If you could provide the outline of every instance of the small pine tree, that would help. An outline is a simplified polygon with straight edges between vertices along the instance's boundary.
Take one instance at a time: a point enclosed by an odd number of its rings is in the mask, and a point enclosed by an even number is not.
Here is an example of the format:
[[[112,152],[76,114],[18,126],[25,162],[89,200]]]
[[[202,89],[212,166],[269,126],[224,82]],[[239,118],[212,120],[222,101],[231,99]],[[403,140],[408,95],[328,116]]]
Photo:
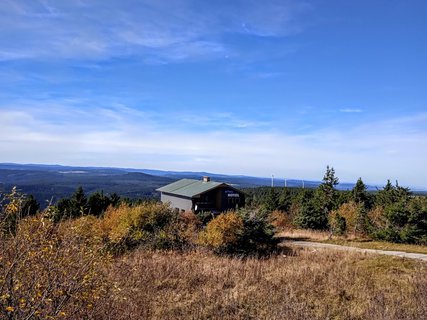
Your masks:
[[[90,195],[90,196],[87,202],[88,212],[88,213],[92,215],[99,216],[103,214],[111,203],[110,198],[104,195],[102,191],[100,192],[96,192]]]
[[[302,190],[298,196],[297,211],[294,220],[294,224],[302,228],[315,229],[325,229],[328,224],[327,217],[322,210],[321,211],[317,202],[316,203],[316,198],[312,196],[312,192],[304,190]]]
[[[83,215],[87,213],[87,198],[81,185],[76,190],[72,197],[73,205],[74,205],[73,216],[78,216]]]
[[[365,208],[367,203],[368,198],[366,189],[367,189],[361,178],[359,178],[356,184],[352,190],[352,197],[355,202],[359,204],[362,204]]]
[[[288,212],[292,204],[292,195],[290,189],[286,187],[284,187],[279,197],[278,202],[279,209],[283,211]]]
[[[33,195],[29,195],[24,201],[23,205],[22,206],[22,215],[25,216],[31,216],[36,215],[40,208],[40,205],[34,197]]]
[[[336,191],[335,186],[339,184],[339,180],[338,177],[335,177],[335,171],[333,167],[329,168],[329,164],[326,169],[325,175],[324,175],[322,184],[319,186],[318,190],[320,191],[321,201],[322,208],[326,213],[333,209],[335,205],[336,195],[337,195]]]
[[[334,168],[328,165],[324,176],[322,184],[316,189],[314,200],[313,198],[314,203],[312,204],[314,212],[314,216],[310,217],[311,224],[315,225],[317,229],[326,229],[328,226],[328,216],[331,211],[337,207],[337,202],[338,196],[335,186],[339,183],[339,179],[335,176],[335,172]]]
[[[265,209],[270,212],[277,210],[278,206],[279,206],[278,195],[277,195],[275,190],[274,187],[271,187],[265,198],[264,205]]]
[[[119,204],[121,199],[119,195],[116,193],[114,193],[110,195],[109,200],[111,204],[113,207],[117,207]]]

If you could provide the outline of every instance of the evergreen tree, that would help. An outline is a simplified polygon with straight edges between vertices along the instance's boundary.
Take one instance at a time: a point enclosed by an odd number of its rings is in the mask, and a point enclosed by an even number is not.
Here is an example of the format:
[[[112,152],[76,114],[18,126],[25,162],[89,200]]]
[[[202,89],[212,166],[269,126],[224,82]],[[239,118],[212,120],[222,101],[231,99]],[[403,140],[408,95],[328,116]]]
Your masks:
[[[315,201],[315,198],[312,197],[312,192],[307,192],[303,189],[301,193],[297,196],[299,200],[297,213],[294,219],[294,223],[298,226],[302,228],[317,229],[325,229],[328,223],[327,218],[319,208]]]
[[[383,190],[387,192],[390,191],[394,190],[394,187],[391,182],[390,179],[388,179],[386,184],[383,189]]]
[[[274,187],[271,187],[266,196],[264,202],[264,206],[266,210],[270,212],[278,209],[279,204],[278,201],[278,197],[277,195]]]
[[[427,231],[426,226],[427,210],[425,210],[421,207],[414,205],[417,201],[411,197],[410,189],[399,186],[398,181],[394,187],[389,179],[385,187],[376,194],[376,204],[383,208],[384,212],[383,216],[386,223],[384,227],[377,230],[374,234],[375,237],[383,240],[397,242],[419,242],[421,243],[427,240]]]
[[[322,184],[319,187],[322,196],[324,211],[328,212],[334,208],[337,193],[335,187],[339,183],[339,179],[335,176],[335,171],[333,167],[329,168],[329,164],[326,169],[325,175],[324,175]]]
[[[382,190],[378,191],[375,201],[376,204],[385,207],[401,201],[407,202],[410,198],[411,194],[410,189],[399,186],[397,182],[394,187],[388,179],[387,183]]]
[[[75,217],[87,214],[87,198],[81,185],[76,190],[71,199],[73,208],[72,212],[72,216]]]
[[[87,199],[83,189],[80,185],[74,193],[71,198],[64,198],[59,200],[57,204],[58,214],[55,218],[55,221],[65,218],[69,218],[78,217],[87,214]]]
[[[33,195],[29,195],[24,201],[22,207],[22,216],[31,216],[37,214],[40,208],[40,205],[34,197]]]
[[[68,198],[64,198],[59,200],[56,206],[57,210],[56,214],[51,218],[56,222],[64,218],[69,218],[73,216],[74,210],[74,206],[72,201]]]
[[[109,199],[110,203],[113,207],[117,207],[119,204],[121,199],[119,195],[116,193],[114,193],[110,195]]]
[[[104,195],[102,191],[100,192],[96,192],[91,195],[90,196],[87,202],[88,212],[89,214],[93,215],[98,216],[102,215],[111,203],[111,202],[110,198]]]
[[[393,185],[391,184],[390,180],[387,180],[387,184],[385,185],[383,189],[377,192],[375,200],[375,204],[384,207],[393,203],[396,201],[395,196],[395,189]]]
[[[293,200],[292,194],[289,188],[285,187],[284,187],[279,197],[278,202],[278,206],[280,210],[287,212],[289,212],[289,210],[292,204],[292,198]]]
[[[361,204],[365,207],[367,203],[368,197],[366,189],[367,189],[361,178],[359,178],[356,184],[352,190],[352,198],[357,204]]]
[[[401,232],[401,237],[404,242],[417,243],[427,245],[427,198],[424,197],[413,198],[409,206],[409,214],[407,223],[404,228]]]
[[[315,196],[315,206],[318,212],[316,214],[318,221],[319,228],[325,229],[327,228],[327,224],[329,212],[337,207],[337,201],[338,195],[335,186],[339,183],[339,179],[335,175],[335,171],[333,167],[327,166],[323,181],[316,191]]]

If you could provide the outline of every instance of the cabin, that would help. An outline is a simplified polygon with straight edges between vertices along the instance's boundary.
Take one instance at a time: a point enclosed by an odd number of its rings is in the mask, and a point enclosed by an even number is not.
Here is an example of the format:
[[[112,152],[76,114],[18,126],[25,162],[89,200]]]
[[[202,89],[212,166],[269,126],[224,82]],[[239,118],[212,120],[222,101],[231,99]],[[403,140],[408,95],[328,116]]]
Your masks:
[[[189,211],[197,212],[206,211],[217,213],[239,208],[244,205],[244,193],[226,183],[211,181],[209,177],[204,177],[200,180],[190,179],[182,179],[155,190],[161,192],[161,199],[162,203],[170,203],[171,207],[180,212]]]

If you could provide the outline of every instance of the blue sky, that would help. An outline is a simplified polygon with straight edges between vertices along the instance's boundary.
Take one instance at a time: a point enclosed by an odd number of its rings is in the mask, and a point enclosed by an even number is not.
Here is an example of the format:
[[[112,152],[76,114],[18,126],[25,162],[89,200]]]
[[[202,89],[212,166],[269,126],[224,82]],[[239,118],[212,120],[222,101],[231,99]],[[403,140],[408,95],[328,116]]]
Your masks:
[[[383,184],[389,178],[409,186],[427,188],[427,1],[402,1],[264,0],[229,1],[153,0],[93,0],[33,1],[1,0],[0,6],[0,162],[43,163],[184,170],[308,179],[321,179],[327,164],[334,166],[341,181],[354,182],[360,175],[367,183]]]

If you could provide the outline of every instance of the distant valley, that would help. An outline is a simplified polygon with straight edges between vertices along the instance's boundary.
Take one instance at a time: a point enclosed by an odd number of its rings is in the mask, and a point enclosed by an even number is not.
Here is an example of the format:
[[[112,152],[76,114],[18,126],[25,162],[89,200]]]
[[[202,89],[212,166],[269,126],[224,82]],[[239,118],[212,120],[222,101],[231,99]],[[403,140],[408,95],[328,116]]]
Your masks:
[[[136,198],[155,198],[159,196],[155,189],[172,182],[184,178],[199,179],[203,176],[210,176],[212,180],[229,183],[239,188],[245,188],[271,185],[271,178],[253,177],[249,176],[216,174],[205,172],[188,172],[166,171],[146,169],[95,167],[81,167],[53,165],[0,163],[0,192],[7,192],[14,186],[24,193],[33,195],[43,205],[51,200],[55,201],[61,198],[70,196],[78,186],[82,186],[87,194],[100,190],[107,194],[116,193],[123,197]],[[290,179],[285,181],[288,187],[299,187],[314,188],[319,185],[321,181],[311,181]],[[350,183],[340,183],[337,189],[346,190],[351,189],[354,184]],[[274,179],[274,185],[284,187],[285,179]],[[368,186],[368,190],[376,190],[376,186]]]

